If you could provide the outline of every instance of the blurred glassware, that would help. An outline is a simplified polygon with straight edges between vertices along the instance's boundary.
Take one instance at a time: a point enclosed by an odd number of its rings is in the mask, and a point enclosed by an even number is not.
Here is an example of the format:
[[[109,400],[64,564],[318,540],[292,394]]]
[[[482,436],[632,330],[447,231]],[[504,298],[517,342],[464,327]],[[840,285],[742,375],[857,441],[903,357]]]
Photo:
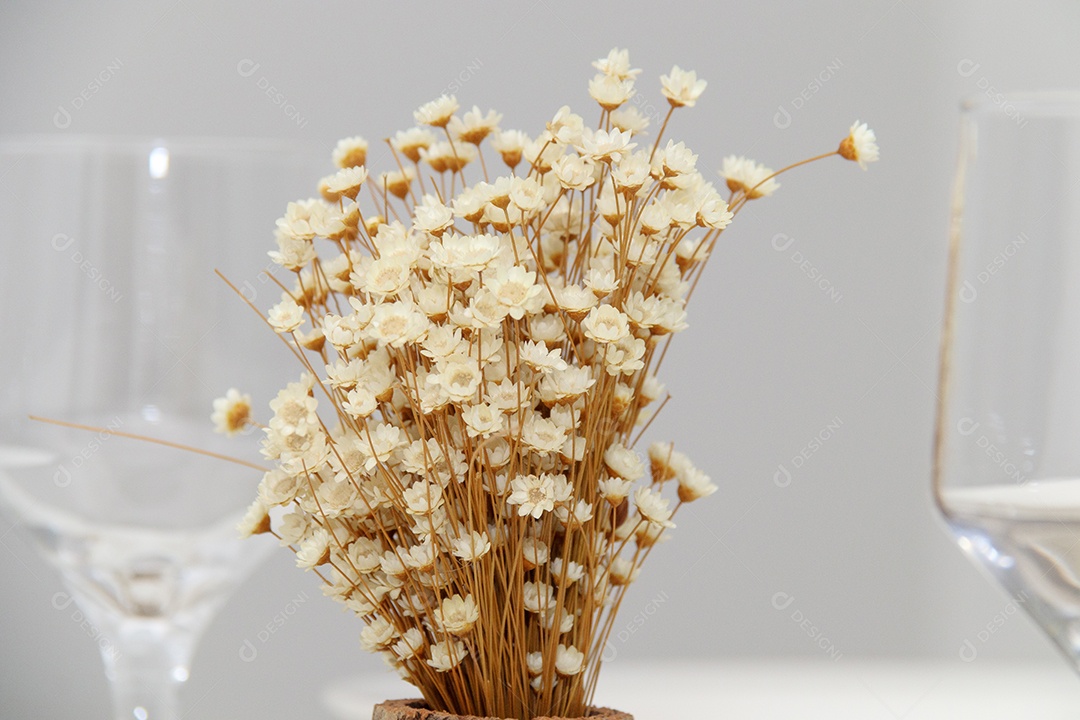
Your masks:
[[[112,685],[116,718],[144,720],[177,718],[177,689],[187,678],[196,640],[219,608],[274,542],[266,537],[242,542],[235,529],[261,476],[256,469],[119,436],[122,432],[161,438],[259,463],[255,438],[235,443],[213,433],[209,417],[213,399],[236,381],[263,407],[275,388],[275,366],[289,354],[243,302],[212,271],[220,268],[250,300],[266,306],[280,291],[262,274],[276,216],[310,184],[316,155],[290,143],[241,139],[0,138],[0,325],[5,333],[0,361],[0,502],[61,572],[68,593],[57,593],[52,602],[59,608],[74,599],[92,627]],[[28,421],[31,414],[99,427],[93,432]]]
[[[943,342],[934,484],[934,496],[960,546],[1011,594],[1013,604],[1024,608],[1057,644],[1075,668],[1080,669],[1080,184],[1080,93],[1011,94],[1003,103],[986,96],[962,105],[961,153],[953,209],[948,310]]]

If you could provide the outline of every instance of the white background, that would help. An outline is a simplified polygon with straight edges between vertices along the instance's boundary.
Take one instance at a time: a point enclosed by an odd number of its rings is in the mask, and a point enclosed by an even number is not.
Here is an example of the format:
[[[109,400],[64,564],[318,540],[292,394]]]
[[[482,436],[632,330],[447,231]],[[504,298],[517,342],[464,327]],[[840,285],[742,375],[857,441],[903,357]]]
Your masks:
[[[465,106],[495,107],[504,113],[503,126],[536,133],[562,103],[589,116],[589,62],[613,46],[630,47],[642,92],[661,109],[658,76],[676,63],[710,81],[698,108],[678,112],[668,136],[684,139],[700,154],[699,166],[716,168],[726,153],[745,153],[774,166],[835,147],[857,116],[877,130],[883,160],[866,172],[838,160],[789,175],[777,197],[754,204],[728,233],[690,310],[691,328],[674,346],[664,374],[674,398],[649,433],[651,439],[674,438],[720,483],[721,492],[682,515],[674,540],[657,551],[624,606],[616,664],[660,657],[802,657],[846,664],[862,656],[935,657],[953,664],[965,639],[979,643],[979,663],[995,658],[1055,659],[1051,648],[1027,619],[1015,614],[984,643],[977,635],[1006,605],[1007,596],[984,580],[946,535],[930,504],[929,481],[937,344],[942,313],[947,211],[955,154],[958,98],[977,92],[1078,86],[1080,6],[1066,2],[945,2],[914,0],[796,3],[403,3],[377,8],[364,3],[176,2],[4,3],[0,8],[0,133],[97,133],[246,135],[295,138],[327,154],[338,137],[360,133],[374,142],[412,123],[411,110],[451,87]],[[326,599],[283,551],[238,592],[207,632],[182,697],[191,717],[327,717],[317,701],[325,683],[353,674],[384,672],[358,645],[359,623]],[[107,716],[108,694],[93,641],[49,602],[60,580],[4,522],[0,534],[0,718],[86,718]],[[292,602],[296,612],[264,643],[257,634]],[[833,648],[824,652],[791,617],[797,609]],[[796,469],[793,460],[821,432],[827,439]],[[258,659],[245,664],[237,652],[247,639],[258,644]],[[771,604],[778,591],[794,598],[783,612]],[[53,124],[61,106],[71,111],[66,129]],[[775,482],[781,464],[793,473],[786,487]],[[781,252],[773,248],[780,232],[795,241]],[[833,294],[805,274],[812,266]]]

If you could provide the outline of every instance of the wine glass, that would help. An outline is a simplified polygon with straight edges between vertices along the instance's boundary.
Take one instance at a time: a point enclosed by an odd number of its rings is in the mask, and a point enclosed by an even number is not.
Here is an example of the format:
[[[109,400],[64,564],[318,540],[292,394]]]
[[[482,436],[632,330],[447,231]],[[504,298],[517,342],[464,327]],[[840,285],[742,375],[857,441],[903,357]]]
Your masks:
[[[1075,668],[1080,669],[1080,167],[1080,93],[1040,93],[1000,97],[985,96],[962,105],[961,155],[953,209],[947,320],[943,339],[934,481],[935,498],[960,546],[1009,592],[1054,641]]]
[[[262,274],[275,218],[311,177],[310,154],[292,144],[238,139],[149,140],[86,138],[0,138],[0,325],[5,331],[0,358],[0,504],[60,571],[67,592],[53,597],[60,607],[73,598],[93,627],[113,692],[115,717],[140,720],[177,718],[177,689],[187,678],[195,643],[213,615],[273,543],[264,537],[242,542],[235,527],[253,496],[260,476],[253,438],[238,444],[212,432],[212,400],[237,383],[264,403],[275,384],[273,366],[282,359],[276,340],[244,302],[213,270],[220,269],[245,299],[264,303],[279,292]],[[148,436],[236,458],[247,465],[128,437]],[[95,429],[53,425],[28,419],[31,413]]]

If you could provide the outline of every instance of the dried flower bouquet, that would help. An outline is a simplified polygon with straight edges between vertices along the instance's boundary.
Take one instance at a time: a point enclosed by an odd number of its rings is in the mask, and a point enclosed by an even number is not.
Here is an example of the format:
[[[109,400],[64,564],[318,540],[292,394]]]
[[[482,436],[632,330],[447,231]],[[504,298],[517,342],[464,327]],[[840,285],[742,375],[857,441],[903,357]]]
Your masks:
[[[537,136],[499,128],[501,114],[473,109],[459,116],[456,98],[443,96],[414,111],[417,126],[388,139],[389,170],[369,175],[367,142],[357,136],[340,141],[332,156],[339,170],[318,183],[321,198],[292,202],[278,223],[272,260],[292,276],[265,320],[288,344],[305,371],[273,399],[262,452],[273,463],[241,528],[245,533],[272,533],[324,582],[323,591],[365,620],[360,644],[384,657],[437,711],[503,718],[586,715],[616,611],[654,545],[666,536],[681,505],[712,495],[718,487],[671,443],[653,443],[644,458],[631,448],[667,397],[656,373],[671,337],[686,328],[686,305],[722,232],[747,203],[774,193],[778,173],[742,156],[724,158],[720,190],[702,176],[690,148],[663,137],[674,110],[694,106],[707,83],[677,66],[660,81],[670,108],[653,143],[642,141],[649,121],[629,102],[636,94],[628,53],[617,49],[599,61],[588,91],[601,108],[594,128],[564,106]],[[215,404],[214,421],[228,434],[252,424],[249,398],[232,391]],[[874,133],[857,122],[833,154],[864,165],[878,157]]]

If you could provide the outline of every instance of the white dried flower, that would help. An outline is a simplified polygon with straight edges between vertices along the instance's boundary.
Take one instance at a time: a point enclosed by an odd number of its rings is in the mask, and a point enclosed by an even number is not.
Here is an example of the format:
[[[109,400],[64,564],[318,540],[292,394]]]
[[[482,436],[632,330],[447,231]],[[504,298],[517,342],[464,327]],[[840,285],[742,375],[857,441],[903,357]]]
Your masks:
[[[553,511],[555,506],[555,496],[554,477],[548,474],[538,475],[517,475],[511,482],[512,493],[507,500],[508,505],[517,506],[517,515],[522,516],[530,515],[535,519],[540,518],[543,513]]]
[[[771,176],[775,173],[772,169],[744,157],[729,156],[724,158],[720,175],[725,178],[727,186],[732,192],[743,192],[749,200],[772,195],[780,186]]]
[[[275,331],[282,334],[288,334],[300,327],[304,319],[304,311],[291,297],[287,297],[279,303],[271,308],[268,315],[268,322]]]
[[[429,649],[430,656],[425,662],[439,673],[447,672],[458,666],[469,654],[465,644],[458,640],[442,641],[431,645]]]
[[[334,149],[332,155],[333,162],[340,168],[349,168],[365,165],[368,148],[368,144],[366,140],[358,135],[340,140]]]
[[[566,646],[560,643],[557,648],[555,664],[556,671],[560,674],[566,676],[571,676],[579,674],[583,670],[585,657],[583,653],[572,646]]]
[[[438,98],[424,104],[414,112],[415,121],[419,124],[437,127],[446,127],[454,113],[458,110],[459,104],[455,96],[448,96],[444,94]]]
[[[467,635],[479,619],[479,610],[471,593],[463,598],[459,593],[443,599],[436,618],[440,624],[441,628],[446,632],[459,637]]]
[[[672,511],[669,506],[669,501],[650,488],[643,487],[636,490],[634,496],[636,508],[643,518],[649,522],[662,527],[669,528],[675,527],[674,523],[670,521]]]
[[[879,157],[879,148],[876,142],[876,135],[867,125],[856,120],[849,130],[849,134],[841,143],[837,152],[844,158],[857,162],[862,169],[866,171],[868,163],[877,161]]]
[[[662,93],[673,107],[679,107],[684,106],[693,107],[706,88],[707,81],[698,79],[695,71],[685,71],[676,64],[668,75],[661,76]]]
[[[218,398],[213,401],[213,412],[210,418],[215,427],[215,431],[230,437],[237,435],[245,429],[251,420],[251,396],[247,394],[242,394],[235,388],[230,388],[224,397]]]

